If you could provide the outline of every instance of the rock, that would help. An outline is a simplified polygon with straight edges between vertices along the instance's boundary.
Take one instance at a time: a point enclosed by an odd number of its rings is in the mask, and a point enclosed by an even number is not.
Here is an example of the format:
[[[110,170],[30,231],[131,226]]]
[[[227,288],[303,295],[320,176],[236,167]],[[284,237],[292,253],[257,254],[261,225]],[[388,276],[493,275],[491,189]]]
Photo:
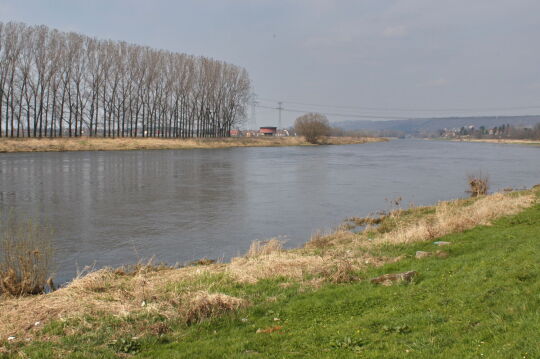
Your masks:
[[[449,255],[449,253],[445,251],[443,251],[439,250],[435,252],[435,255],[440,258],[447,258]]]
[[[420,259],[432,256],[434,255],[439,258],[446,258],[449,256],[448,252],[439,250],[438,250],[435,252],[417,251],[415,257],[418,259]]]
[[[8,341],[12,341],[16,339],[16,337],[15,336],[11,336],[7,338]]]
[[[415,257],[418,259],[420,259],[428,257],[432,255],[432,253],[431,252],[421,251],[417,251]]]
[[[438,246],[444,246],[452,244],[450,243],[452,242],[441,241],[437,241],[433,243]]]
[[[389,286],[395,283],[402,282],[402,281],[411,282],[413,278],[417,275],[417,271],[409,271],[407,272],[391,274],[385,274],[370,280],[372,284],[380,284],[385,286]]]

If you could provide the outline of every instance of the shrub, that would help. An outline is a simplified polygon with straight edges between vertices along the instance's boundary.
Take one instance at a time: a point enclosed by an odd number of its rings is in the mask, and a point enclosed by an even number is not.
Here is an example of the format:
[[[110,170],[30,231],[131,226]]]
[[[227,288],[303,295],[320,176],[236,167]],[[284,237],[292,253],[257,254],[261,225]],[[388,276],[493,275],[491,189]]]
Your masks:
[[[48,286],[52,291],[53,285],[51,275],[53,253],[51,242],[51,230],[41,227],[28,220],[24,222],[17,222],[12,216],[0,222],[0,294],[15,296],[29,295],[43,293]]]
[[[324,115],[316,113],[309,113],[304,115],[297,118],[294,125],[296,132],[300,135],[305,137],[306,141],[314,144],[318,143],[320,138],[329,135],[331,130],[328,119]]]
[[[468,178],[469,190],[466,192],[470,193],[471,197],[475,197],[487,194],[489,189],[489,178],[487,175],[483,175],[481,172],[477,174],[469,175]]]

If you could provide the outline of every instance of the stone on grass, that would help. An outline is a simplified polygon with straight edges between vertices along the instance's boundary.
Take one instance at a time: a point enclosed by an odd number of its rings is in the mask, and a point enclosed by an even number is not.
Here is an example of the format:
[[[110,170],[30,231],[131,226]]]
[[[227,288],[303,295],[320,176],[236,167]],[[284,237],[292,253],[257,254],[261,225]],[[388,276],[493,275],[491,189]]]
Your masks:
[[[431,256],[432,254],[431,252],[421,251],[417,251],[415,257],[418,259],[425,258]]]
[[[449,254],[445,251],[437,250],[436,252],[418,251],[416,253],[415,257],[418,259],[426,258],[434,255],[439,258],[447,258]]]
[[[417,271],[408,271],[408,272],[389,274],[385,274],[371,279],[371,283],[375,284],[379,284],[385,286],[389,286],[396,283],[403,282],[411,282],[416,275],[417,275]]]
[[[440,258],[447,258],[449,255],[449,253],[445,251],[437,250],[435,253],[436,256]]]

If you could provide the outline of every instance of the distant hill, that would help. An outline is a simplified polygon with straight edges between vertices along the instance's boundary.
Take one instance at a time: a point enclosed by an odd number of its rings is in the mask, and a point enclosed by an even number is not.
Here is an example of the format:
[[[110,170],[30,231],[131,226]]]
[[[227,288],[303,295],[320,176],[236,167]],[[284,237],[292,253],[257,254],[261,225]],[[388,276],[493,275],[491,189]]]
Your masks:
[[[540,115],[534,115],[532,116],[493,116],[471,117],[456,117],[434,118],[400,120],[378,121],[361,120],[336,122],[332,123],[333,126],[341,128],[345,130],[353,130],[377,132],[400,132],[405,135],[424,135],[437,133],[438,130],[446,128],[448,129],[459,128],[466,126],[473,126],[477,128],[483,126],[487,128],[491,128],[505,124],[509,124],[515,127],[532,127],[540,122]]]

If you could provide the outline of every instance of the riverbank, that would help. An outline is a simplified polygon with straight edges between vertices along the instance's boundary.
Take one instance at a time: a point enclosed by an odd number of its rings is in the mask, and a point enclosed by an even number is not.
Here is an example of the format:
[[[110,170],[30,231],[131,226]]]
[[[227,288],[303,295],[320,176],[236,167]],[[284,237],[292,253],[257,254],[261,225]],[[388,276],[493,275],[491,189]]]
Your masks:
[[[268,147],[291,146],[312,146],[302,137],[230,137],[227,138],[168,139],[148,138],[75,138],[50,139],[46,138],[40,139],[0,139],[0,153],[25,152],[50,152],[73,151],[105,151],[128,150],[153,150],[176,149],[206,149],[240,147]],[[323,140],[320,144],[330,145],[361,144],[371,142],[382,142],[388,140],[383,138],[359,137],[330,137]]]
[[[47,295],[0,301],[0,355],[10,356],[110,358],[128,354],[144,357],[203,357],[207,358],[272,356],[281,357],[322,357],[337,358],[363,356],[431,358],[464,357],[474,353],[492,358],[517,357],[538,357],[539,304],[534,295],[540,290],[536,255],[540,249],[537,235],[540,230],[540,186],[532,190],[495,194],[484,197],[439,203],[435,206],[393,210],[377,217],[349,219],[332,232],[315,234],[302,249],[283,250],[279,241],[255,242],[246,254],[227,263],[199,262],[184,268],[140,264],[131,268],[102,269],[75,280],[66,287]],[[415,273],[401,276],[388,276],[372,283],[369,279],[385,274],[411,272]],[[394,279],[403,282],[392,286]]]
[[[535,145],[540,146],[540,140],[529,140],[507,139],[453,139],[450,141],[459,142],[478,142],[491,143],[512,144],[516,144]]]

